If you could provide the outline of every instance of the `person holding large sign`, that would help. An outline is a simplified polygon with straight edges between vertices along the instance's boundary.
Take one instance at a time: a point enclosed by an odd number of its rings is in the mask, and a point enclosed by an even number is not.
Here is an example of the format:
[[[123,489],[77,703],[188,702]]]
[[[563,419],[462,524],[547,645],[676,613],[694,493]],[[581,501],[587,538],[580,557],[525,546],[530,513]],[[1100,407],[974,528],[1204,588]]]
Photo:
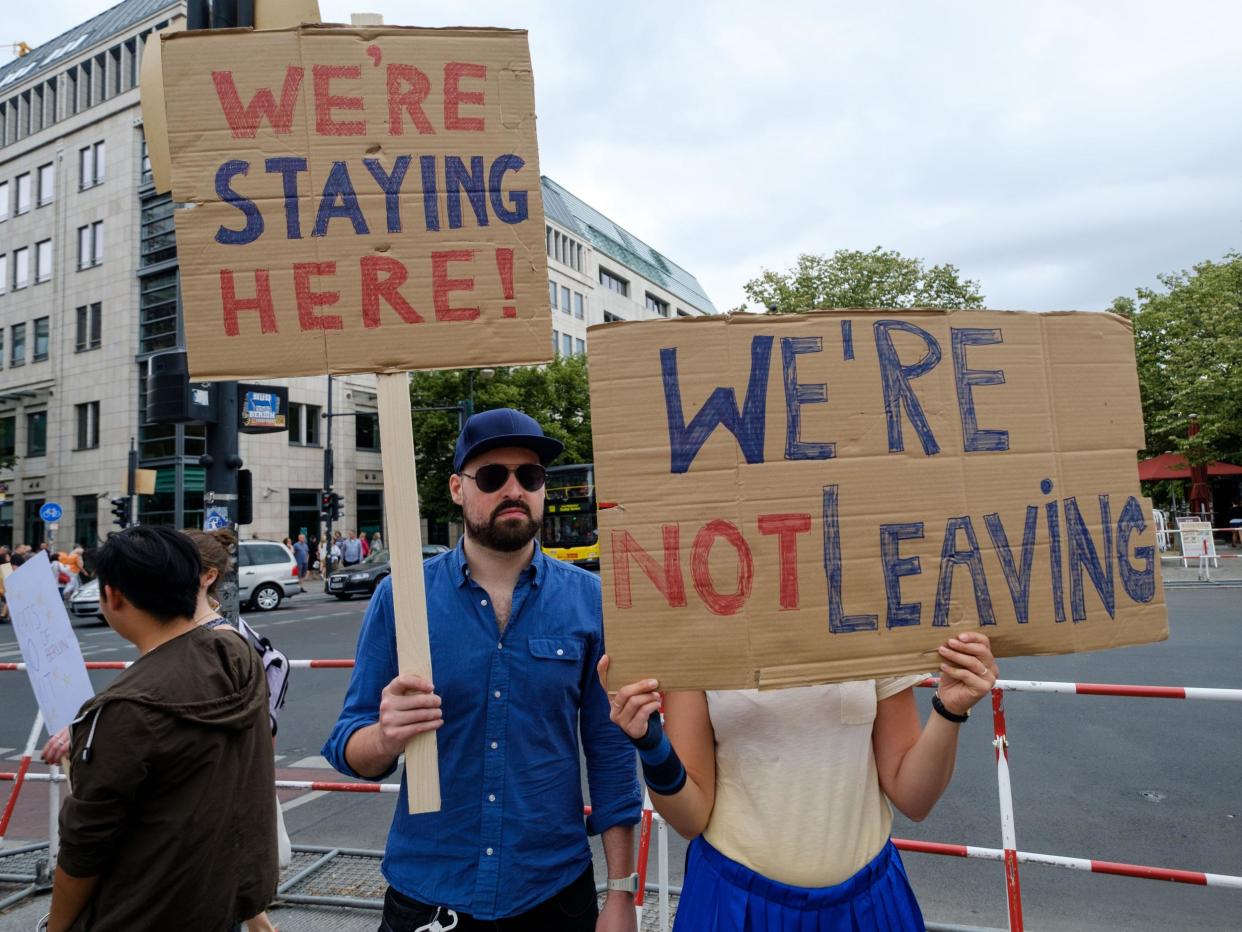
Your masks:
[[[60,812],[60,843],[48,931],[127,932],[137,929],[176,929],[188,932],[221,932],[262,911],[274,896],[277,878],[274,776],[265,674],[256,651],[234,633],[209,630],[194,617],[202,565],[196,546],[182,533],[163,527],[135,527],[110,535],[96,557],[101,608],[110,626],[139,649],[140,658],[104,691],[84,705],[72,726],[73,791]]]
[[[344,708],[322,753],[340,772],[367,780],[388,776],[412,735],[438,730],[442,810],[411,816],[404,779],[385,852],[384,873],[390,884],[385,903],[383,932],[420,928],[501,929],[537,932],[633,932],[637,923],[631,895],[638,890],[632,868],[632,826],[639,820],[641,801],[631,745],[609,719],[608,699],[592,672],[604,649],[598,577],[545,556],[535,540],[543,514],[545,468],[564,448],[527,415],[502,408],[471,416],[458,438],[449,490],[462,509],[466,533],[456,549],[424,564],[430,643],[436,682],[400,671],[391,585],[382,582],[366,614]],[[598,919],[588,834],[601,833],[610,881],[610,894]],[[583,830],[578,732],[586,759],[592,811]]]
[[[998,672],[986,635],[966,630],[939,647],[941,679],[927,724],[921,728],[912,689],[918,675],[766,691],[673,691],[664,697],[667,733],[662,728],[657,680],[642,680],[619,689],[610,715],[637,746],[654,807],[691,843],[675,932],[783,932],[867,929],[906,932],[924,929],[922,916],[889,833],[892,820],[889,802],[915,822],[928,816],[953,774],[959,729],[973,707],[994,685]],[[607,676],[608,657],[599,663],[601,681]]]

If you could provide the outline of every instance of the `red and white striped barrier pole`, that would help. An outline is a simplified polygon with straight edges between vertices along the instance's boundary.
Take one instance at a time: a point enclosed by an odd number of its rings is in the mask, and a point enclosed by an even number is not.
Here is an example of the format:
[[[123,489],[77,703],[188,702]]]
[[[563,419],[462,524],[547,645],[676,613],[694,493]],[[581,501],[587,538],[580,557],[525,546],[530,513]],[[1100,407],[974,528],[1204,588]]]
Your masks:
[[[41,711],[36,714],[14,781],[14,787],[6,803],[3,813],[0,817],[0,844],[4,840],[18,796],[24,783],[32,759],[37,738],[43,726],[43,717]]]
[[[994,746],[997,765],[998,793],[1002,832],[1009,925],[1010,932],[1022,932],[1023,924],[1015,825],[1008,760],[1008,745],[1003,704],[1003,689],[993,687],[992,700],[994,731]]]

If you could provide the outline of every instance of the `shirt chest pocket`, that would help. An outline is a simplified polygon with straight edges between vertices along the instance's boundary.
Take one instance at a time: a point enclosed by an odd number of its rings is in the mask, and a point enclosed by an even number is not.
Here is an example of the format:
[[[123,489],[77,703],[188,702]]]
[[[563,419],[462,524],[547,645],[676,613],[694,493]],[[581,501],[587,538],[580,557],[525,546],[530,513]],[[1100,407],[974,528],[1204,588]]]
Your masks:
[[[530,687],[535,695],[543,694],[550,702],[569,700],[576,704],[583,677],[582,664],[586,649],[585,638],[570,636],[541,636],[528,638],[529,670]]]
[[[867,681],[854,681],[841,683],[837,686],[840,705],[840,722],[846,725],[870,725],[876,717],[877,705],[876,689],[874,681]]]

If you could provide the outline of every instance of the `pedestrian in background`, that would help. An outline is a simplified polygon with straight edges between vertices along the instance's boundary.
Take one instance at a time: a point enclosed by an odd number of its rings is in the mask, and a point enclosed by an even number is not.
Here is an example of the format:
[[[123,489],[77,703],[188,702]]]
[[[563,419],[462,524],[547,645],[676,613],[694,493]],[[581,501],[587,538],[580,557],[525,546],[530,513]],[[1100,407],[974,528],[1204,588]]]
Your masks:
[[[100,584],[100,607],[111,628],[138,648],[139,659],[101,693],[86,703],[72,725],[73,785],[60,813],[60,841],[48,932],[132,932],[139,929],[176,929],[180,932],[222,932],[261,912],[274,896],[277,877],[274,770],[264,669],[255,651],[233,632],[209,630],[194,617],[203,565],[194,544],[182,533],[165,527],[138,526],[112,534],[98,552],[95,568]]]

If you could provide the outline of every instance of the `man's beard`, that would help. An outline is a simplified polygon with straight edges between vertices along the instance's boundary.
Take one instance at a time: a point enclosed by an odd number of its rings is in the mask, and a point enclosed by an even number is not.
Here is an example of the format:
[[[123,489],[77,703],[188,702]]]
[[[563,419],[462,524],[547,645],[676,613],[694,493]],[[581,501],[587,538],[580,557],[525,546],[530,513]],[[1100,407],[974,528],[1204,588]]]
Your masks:
[[[531,517],[529,507],[521,500],[510,500],[499,503],[486,523],[475,524],[468,516],[463,515],[469,536],[482,546],[500,552],[511,553],[519,550],[528,545],[538,533],[541,525]],[[517,507],[527,513],[524,519],[507,518],[502,520],[498,517],[501,512]]]

